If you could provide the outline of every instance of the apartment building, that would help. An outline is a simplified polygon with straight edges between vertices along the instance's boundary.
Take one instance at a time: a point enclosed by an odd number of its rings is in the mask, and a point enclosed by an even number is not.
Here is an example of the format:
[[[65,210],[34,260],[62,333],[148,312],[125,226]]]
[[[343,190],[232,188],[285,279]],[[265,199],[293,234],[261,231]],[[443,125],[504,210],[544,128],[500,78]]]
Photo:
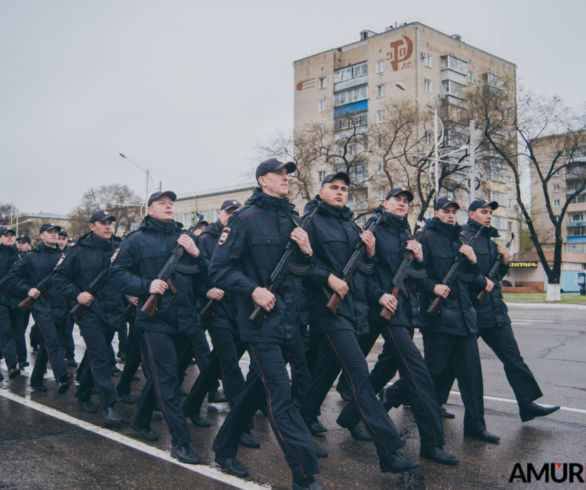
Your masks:
[[[390,117],[389,105],[401,101],[413,101],[420,114],[440,113],[463,105],[466,89],[471,86],[480,84],[484,89],[500,92],[509,91],[506,95],[514,100],[516,66],[512,63],[466,43],[457,34],[449,35],[417,22],[413,22],[386,28],[383,32],[362,31],[356,42],[311,55],[294,62],[294,130],[297,136],[310,128],[321,130],[336,141],[358,128],[366,138]],[[452,194],[466,206],[470,203],[470,182],[475,182],[476,196],[498,201],[502,206],[495,212],[494,225],[504,234],[518,230],[518,212],[511,187],[512,178],[506,165],[496,157],[475,166],[476,174],[465,175],[473,169],[463,164],[464,169],[458,176],[469,185]],[[350,207],[356,212],[364,212],[377,207],[389,188],[381,176],[381,162],[371,154],[352,168],[353,180],[364,181],[365,185],[353,188],[349,200]],[[449,156],[439,156],[441,165],[449,165],[451,159],[457,159],[463,150],[458,148],[470,136],[470,126],[467,122],[457,130],[462,134],[450,135],[456,146]],[[315,192],[323,176],[336,168],[335,159],[323,159],[312,173]],[[419,124],[417,130],[422,132],[417,151],[428,154],[434,145],[435,133]],[[360,152],[360,140],[348,150]],[[429,185],[433,185],[433,177],[429,177]]]

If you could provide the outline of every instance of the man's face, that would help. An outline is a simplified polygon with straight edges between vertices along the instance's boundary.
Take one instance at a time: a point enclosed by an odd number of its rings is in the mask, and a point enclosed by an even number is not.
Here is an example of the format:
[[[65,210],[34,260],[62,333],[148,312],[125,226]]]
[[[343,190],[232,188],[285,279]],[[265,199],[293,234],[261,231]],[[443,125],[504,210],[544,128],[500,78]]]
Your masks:
[[[153,202],[147,209],[148,215],[155,219],[162,221],[172,221],[174,217],[174,202],[167,196],[162,196],[162,197]]]
[[[287,196],[288,192],[288,174],[286,169],[284,168],[274,172],[270,172],[265,175],[258,178],[258,181],[263,190],[263,192],[273,197],[283,198]]]
[[[319,192],[320,198],[327,204],[335,208],[343,208],[346,204],[348,197],[348,186],[344,180],[340,179],[335,179],[323,185]]]
[[[387,200],[383,202],[384,209],[391,214],[400,218],[404,218],[409,213],[410,203],[408,198],[406,194],[402,193],[395,196],[392,196]]]
[[[1,243],[6,246],[13,246],[16,240],[16,235],[10,232],[7,232],[0,236],[0,243]]]
[[[222,225],[226,226],[228,222],[234,211],[233,209],[228,209],[230,210],[222,210],[218,211],[218,218]]]
[[[491,226],[492,217],[493,209],[489,206],[484,206],[486,207],[479,208],[473,211],[468,212],[469,217],[476,222],[484,226]]]
[[[58,231],[55,229],[51,230],[47,230],[41,233],[40,237],[44,244],[50,247],[54,247],[57,245],[58,241]]]
[[[113,220],[109,219],[102,221],[96,221],[89,224],[89,228],[95,235],[104,240],[108,240],[112,237],[113,233]]]
[[[434,214],[436,216],[444,223],[451,225],[455,225],[457,222],[457,218],[458,206],[454,204],[450,204],[445,208],[440,209],[435,211]]]
[[[32,247],[30,243],[26,242],[19,242],[21,241],[17,242],[17,249],[21,252],[26,252],[30,251]]]
[[[68,244],[68,237],[63,235],[58,235],[58,247],[62,250],[64,250]]]

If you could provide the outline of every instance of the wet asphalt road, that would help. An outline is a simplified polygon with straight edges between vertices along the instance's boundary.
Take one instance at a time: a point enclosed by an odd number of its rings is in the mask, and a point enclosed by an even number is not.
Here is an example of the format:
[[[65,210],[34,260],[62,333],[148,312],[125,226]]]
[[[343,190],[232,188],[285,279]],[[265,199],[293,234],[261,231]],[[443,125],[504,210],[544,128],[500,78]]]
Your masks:
[[[324,437],[315,437],[317,444],[329,452],[329,458],[320,460],[321,474],[317,477],[324,488],[485,488],[526,487],[522,482],[508,483],[515,463],[532,463],[537,466],[552,462],[585,462],[586,450],[586,308],[580,306],[517,304],[509,306],[514,330],[524,358],[534,373],[544,394],[541,403],[563,405],[563,409],[545,418],[521,424],[513,394],[500,363],[481,340],[480,345],[484,379],[486,423],[489,431],[502,437],[498,446],[463,439],[463,408],[457,390],[452,393],[448,407],[457,417],[444,422],[448,450],[460,458],[460,465],[454,468],[444,467],[418,458],[419,440],[411,411],[405,408],[393,409],[390,415],[407,442],[402,454],[421,463],[419,468],[402,476],[379,473],[374,446],[369,442],[354,442],[347,432],[336,425],[335,420],[344,403],[333,389],[327,397],[320,419],[329,430]],[[153,421],[152,428],[162,437],[155,443],[144,444],[128,426],[116,432],[100,428],[101,416],[78,411],[72,390],[60,396],[51,377],[47,378],[48,393],[31,393],[28,387],[29,366],[25,375],[11,381],[0,381],[0,488],[228,488],[234,484],[241,486],[258,484],[281,488],[290,488],[290,474],[266,419],[260,414],[256,415],[254,434],[263,444],[260,450],[241,448],[238,457],[249,468],[250,478],[219,481],[223,474],[214,469],[211,447],[214,436],[226,413],[226,405],[204,405],[204,414],[214,424],[209,430],[190,426],[194,448],[206,464],[191,468],[180,466],[169,461],[170,442],[164,421]],[[128,421],[134,407],[118,403],[119,410]],[[378,343],[368,359],[371,368],[382,346]],[[83,352],[82,340],[76,337],[79,360]],[[133,394],[139,394],[142,381],[133,385]],[[191,373],[184,385],[188,389],[196,373]],[[546,487],[542,482],[532,484],[531,488]],[[243,369],[248,369],[247,359],[243,359]],[[415,341],[421,346],[421,339],[418,334]]]

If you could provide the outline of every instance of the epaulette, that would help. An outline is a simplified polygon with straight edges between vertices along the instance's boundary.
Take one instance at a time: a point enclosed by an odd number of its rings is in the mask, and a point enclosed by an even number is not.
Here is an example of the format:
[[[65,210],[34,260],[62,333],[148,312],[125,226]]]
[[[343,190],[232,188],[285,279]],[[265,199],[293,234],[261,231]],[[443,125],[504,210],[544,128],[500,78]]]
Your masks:
[[[128,239],[132,240],[136,238],[138,236],[142,234],[143,234],[143,230],[139,229],[138,229],[127,234],[125,238]]]

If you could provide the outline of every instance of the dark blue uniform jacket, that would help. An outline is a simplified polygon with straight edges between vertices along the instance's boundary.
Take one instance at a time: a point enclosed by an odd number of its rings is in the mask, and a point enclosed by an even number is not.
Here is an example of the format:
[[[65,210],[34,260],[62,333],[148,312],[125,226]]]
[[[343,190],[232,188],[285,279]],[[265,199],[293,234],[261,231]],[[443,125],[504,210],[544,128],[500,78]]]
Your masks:
[[[480,291],[477,287],[472,289],[472,299],[477,311],[478,321],[478,327],[480,330],[488,328],[500,327],[505,326],[510,324],[510,320],[507,307],[504,301],[500,282],[506,274],[508,270],[508,266],[501,264],[496,273],[496,277],[490,279],[496,283],[494,289],[489,293],[485,293],[481,303],[479,305],[476,297]],[[482,227],[484,228],[481,234],[472,245],[477,257],[480,272],[483,276],[487,276],[498,255],[498,248],[496,244],[492,239],[499,236],[498,231],[493,227]],[[463,231],[467,234],[476,232],[482,226],[473,220],[469,219],[468,223],[463,227]]]
[[[271,273],[281,257],[295,225],[293,221],[296,214],[287,198],[275,198],[264,193],[258,187],[245,204],[234,213],[223,232],[217,249],[213,255],[209,270],[210,280],[220,288],[235,296],[237,316],[242,342],[279,342],[287,336],[290,329],[299,329],[299,315],[301,292],[301,277],[288,273],[281,291],[275,291],[276,304],[260,328],[253,322],[248,319],[254,308],[251,296],[256,287],[267,287]],[[310,259],[304,256],[296,249],[295,262],[299,264],[310,264]]]
[[[208,272],[210,263],[213,255],[218,246],[218,241],[224,227],[220,221],[218,220],[207,227],[197,239],[197,244],[201,252],[201,260],[203,272],[205,277],[206,291],[215,286],[209,278]],[[221,302],[214,303],[213,312],[214,316],[225,317],[234,321],[236,318],[236,307],[233,299],[230,294],[224,291],[224,296]],[[202,307],[206,305],[208,300],[203,293]]]
[[[402,262],[405,252],[405,247],[408,240],[412,238],[410,233],[408,221],[392,215],[385,211],[383,217],[373,232],[376,239],[375,272],[372,280],[368,280],[368,295],[370,304],[377,314],[382,308],[378,302],[383,294],[392,292],[394,288],[393,279]],[[413,278],[407,278],[404,283],[408,298],[401,291],[397,297],[398,305],[390,324],[410,328],[420,327],[419,304],[417,296],[420,281]],[[424,264],[413,259],[411,267],[415,269],[424,269]],[[375,220],[377,216],[372,216],[367,223]]]
[[[183,225],[175,221],[165,222],[146,216],[139,229],[122,240],[118,257],[111,266],[111,283],[125,294],[139,297],[136,321],[145,331],[165,332],[171,334],[192,334],[199,325],[199,317],[196,307],[196,293],[197,275],[186,274],[176,271],[171,274],[171,280],[178,293],[173,294],[170,287],[160,299],[153,319],[139,310],[149,296],[150,284],[156,277],[167,261],[176,245]],[[187,266],[199,264],[199,260],[184,252],[179,262]]]
[[[58,289],[72,304],[76,304],[76,298],[81,292],[88,291],[91,283],[104,269],[109,268],[111,258],[118,245],[113,239],[107,240],[101,239],[91,232],[79,238],[75,246],[67,249],[65,260],[58,270],[55,276],[55,283]],[[82,318],[87,321],[95,315],[100,319],[103,325],[116,329],[124,324],[123,312],[125,307],[122,294],[119,290],[108,283],[109,275],[108,273],[101,282],[97,293],[94,293],[94,299],[90,306],[84,312]]]
[[[333,274],[339,278],[343,278],[343,270],[354,250],[354,246],[360,239],[361,230],[353,221],[351,211],[346,207],[339,209],[328,205],[317,196],[305,206],[304,214],[309,214],[317,206],[317,211],[307,229],[313,251],[312,271],[308,279],[309,289],[307,295],[309,303],[310,317],[316,314],[320,315],[321,321],[311,325],[314,330],[317,326],[317,333],[322,333],[329,330],[352,327],[359,334],[368,333],[368,307],[366,299],[366,285],[364,276],[359,270],[350,281],[351,290],[341,302],[336,315],[332,314],[326,306],[328,300],[322,288],[327,288],[329,274]],[[371,262],[364,253],[362,262],[367,264]],[[350,322],[338,322],[335,318],[344,318]]]
[[[11,246],[7,246],[3,244],[0,244],[0,281],[3,281],[3,280],[10,269],[16,262],[19,258],[19,256],[16,248]],[[8,289],[4,287],[4,283],[0,282],[1,286],[0,287],[0,304],[10,308],[15,308],[19,302],[16,298],[12,297],[7,294]]]
[[[431,332],[465,336],[477,333],[477,321],[476,312],[472,304],[467,284],[458,278],[452,282],[450,295],[442,301],[438,314],[428,314],[426,310],[435,297],[433,290],[436,284],[441,284],[443,278],[451,266],[462,243],[460,239],[461,226],[457,225],[450,225],[443,223],[439,218],[435,217],[427,222],[419,238],[423,247],[424,261],[427,272],[427,278],[422,281],[424,292],[421,296],[421,310],[423,317],[423,329]],[[460,273],[474,277],[474,287],[484,287],[486,283],[485,279],[480,275],[478,265],[472,264],[465,258],[461,263]]]
[[[9,294],[17,298],[19,302],[27,297],[28,292],[31,288],[35,287],[52,272],[62,255],[61,250],[57,247],[53,248],[41,243],[15,263],[6,276],[5,286]],[[32,303],[32,313],[36,312],[57,315],[61,317],[67,313],[67,304],[55,289],[54,274],[41,290],[41,296]]]

